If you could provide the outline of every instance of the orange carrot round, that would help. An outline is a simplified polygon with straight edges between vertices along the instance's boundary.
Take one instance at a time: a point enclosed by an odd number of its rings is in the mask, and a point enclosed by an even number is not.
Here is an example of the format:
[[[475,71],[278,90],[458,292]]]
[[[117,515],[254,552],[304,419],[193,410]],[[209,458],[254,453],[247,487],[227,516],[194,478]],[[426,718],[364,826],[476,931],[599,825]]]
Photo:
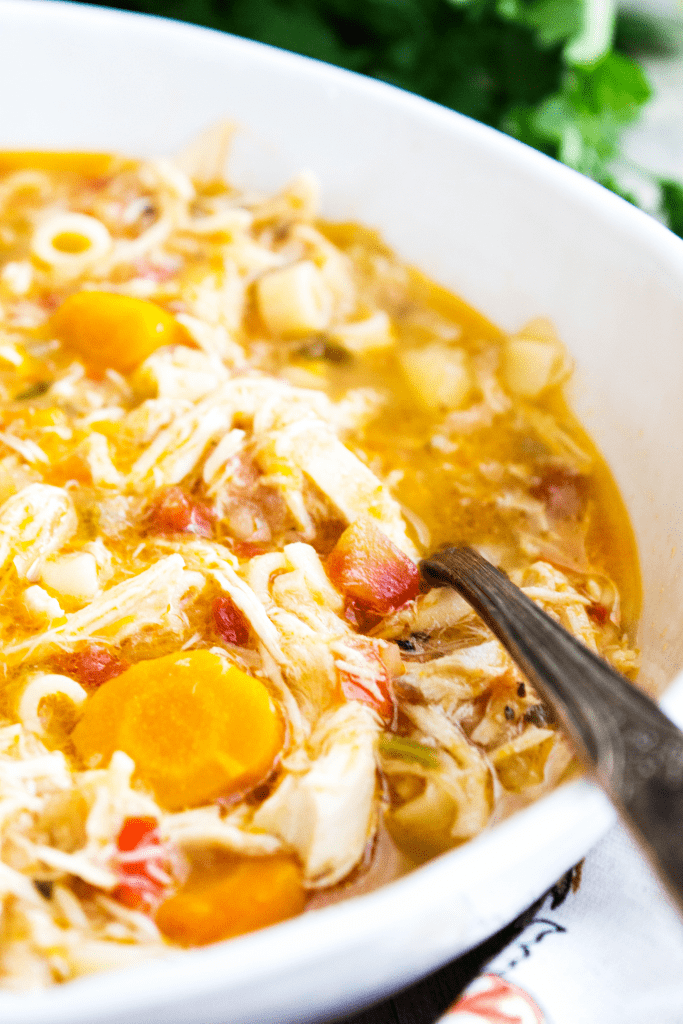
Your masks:
[[[66,347],[81,357],[91,368],[101,371],[111,368],[123,373],[129,373],[160,346],[177,343],[191,343],[187,331],[174,317],[153,302],[111,292],[81,291],[70,296],[63,302],[50,321],[50,328]]]
[[[231,665],[222,657],[205,650],[179,653],[138,663],[104,684],[84,702],[82,717],[71,735],[77,751],[86,764],[107,763],[115,749],[123,750],[135,761],[137,776],[152,789],[159,803],[170,811],[200,805],[220,796],[249,789],[268,776],[285,737],[282,720],[264,684]]]
[[[157,927],[169,939],[183,946],[203,945],[255,930],[289,918],[303,911],[305,898],[300,869],[294,858],[283,854],[264,857],[235,858],[231,863],[223,865],[220,870],[194,872],[182,888],[160,906],[156,916]]]

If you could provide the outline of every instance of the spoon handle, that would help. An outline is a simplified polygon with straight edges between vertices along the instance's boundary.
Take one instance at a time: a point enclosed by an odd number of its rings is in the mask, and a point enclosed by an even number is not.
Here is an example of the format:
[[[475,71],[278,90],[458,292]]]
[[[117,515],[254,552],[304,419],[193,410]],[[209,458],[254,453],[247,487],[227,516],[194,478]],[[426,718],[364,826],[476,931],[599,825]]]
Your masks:
[[[421,572],[428,583],[452,586],[469,602],[515,660],[530,682],[550,705],[580,757],[638,837],[678,906],[683,911],[683,733],[663,714],[656,704],[541,610],[504,575],[471,548],[442,550],[420,564]]]

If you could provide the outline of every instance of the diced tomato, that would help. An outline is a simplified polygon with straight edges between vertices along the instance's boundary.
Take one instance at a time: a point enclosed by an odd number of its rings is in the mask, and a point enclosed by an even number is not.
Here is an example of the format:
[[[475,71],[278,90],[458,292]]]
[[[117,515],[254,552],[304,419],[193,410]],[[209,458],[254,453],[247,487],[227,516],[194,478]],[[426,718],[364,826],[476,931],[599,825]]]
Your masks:
[[[136,272],[136,276],[146,279],[161,283],[168,281],[175,276],[179,269],[179,265],[170,264],[164,265],[154,262],[147,258],[142,258],[133,263]]]
[[[228,643],[243,646],[248,642],[250,632],[248,623],[243,614],[228,596],[222,595],[215,598],[212,609],[215,627],[220,637]]]
[[[38,303],[42,308],[51,313],[55,311],[62,301],[60,296],[53,292],[43,292],[38,299]]]
[[[120,658],[103,645],[99,644],[93,644],[81,650],[65,653],[58,658],[59,666],[64,673],[74,678],[82,685],[88,689],[95,689],[107,681],[121,674],[129,667],[128,663]]]
[[[249,559],[258,555],[264,554],[268,552],[269,548],[265,546],[248,542],[232,540],[231,545],[232,551],[238,558]]]
[[[130,908],[151,912],[161,903],[172,880],[167,871],[167,856],[163,846],[156,819],[152,817],[132,817],[126,819],[117,837],[117,852],[114,858],[114,867],[121,881],[113,893],[114,897]]]
[[[92,177],[87,180],[86,184],[89,189],[96,192],[100,191],[110,184],[111,180],[112,180],[110,176],[95,176],[97,177]]]
[[[600,626],[604,625],[607,621],[610,615],[609,609],[604,605],[600,603],[594,603],[587,608],[588,615]]]
[[[344,618],[354,629],[359,630],[363,627],[363,621],[366,617],[363,613],[359,606],[355,604],[352,600],[347,599],[344,608]],[[374,618],[379,619],[379,617]]]
[[[186,532],[205,537],[212,536],[215,517],[211,509],[202,503],[194,500],[177,485],[165,489],[157,495],[148,513],[148,521],[151,528],[160,533]]]
[[[419,586],[419,574],[417,566],[368,518],[362,518],[357,520],[345,530],[327,560],[327,571],[330,578],[352,604],[367,612],[385,615],[401,607],[417,595]]]
[[[379,694],[374,692],[362,683],[359,678],[352,675],[340,672],[340,679],[342,692],[346,700],[356,700],[373,708],[381,715],[383,719],[390,720],[393,715],[393,704],[388,686],[388,680],[383,680],[383,686],[378,679]]]
[[[368,705],[378,712],[385,720],[390,721],[394,716],[395,703],[388,671],[379,649],[380,642],[364,636],[358,636],[344,642],[347,653],[338,656],[335,661],[341,690],[346,700],[356,700]]]
[[[551,517],[558,519],[580,520],[585,510],[587,497],[587,479],[568,467],[552,466],[546,469],[541,477],[536,478],[529,492],[533,496],[545,502],[546,510]]]

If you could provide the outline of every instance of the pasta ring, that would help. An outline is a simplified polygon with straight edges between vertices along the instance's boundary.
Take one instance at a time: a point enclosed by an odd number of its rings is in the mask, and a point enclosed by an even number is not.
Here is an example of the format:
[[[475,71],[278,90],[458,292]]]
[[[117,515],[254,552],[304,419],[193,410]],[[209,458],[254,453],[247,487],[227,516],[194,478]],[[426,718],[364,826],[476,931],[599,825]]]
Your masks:
[[[70,700],[76,707],[80,706],[87,697],[87,693],[81,685],[65,675],[51,673],[33,675],[28,680],[22,692],[17,705],[17,712],[20,720],[25,727],[39,736],[44,734],[45,730],[39,714],[40,704],[45,697],[61,695]]]
[[[31,251],[40,261],[56,268],[76,272],[108,254],[112,246],[112,241],[109,231],[100,220],[82,213],[58,213],[41,222],[32,236]],[[61,238],[62,246],[58,245]]]

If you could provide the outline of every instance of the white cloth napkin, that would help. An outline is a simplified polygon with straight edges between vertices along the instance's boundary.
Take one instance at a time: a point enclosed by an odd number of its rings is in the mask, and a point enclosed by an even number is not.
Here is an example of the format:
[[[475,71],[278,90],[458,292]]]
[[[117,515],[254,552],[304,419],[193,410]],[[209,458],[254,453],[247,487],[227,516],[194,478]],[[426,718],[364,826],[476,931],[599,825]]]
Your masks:
[[[547,900],[525,931],[498,955],[442,1019],[443,1024],[648,1024],[683,1024],[683,923],[625,829],[619,825],[586,857],[580,887],[553,911]]]

